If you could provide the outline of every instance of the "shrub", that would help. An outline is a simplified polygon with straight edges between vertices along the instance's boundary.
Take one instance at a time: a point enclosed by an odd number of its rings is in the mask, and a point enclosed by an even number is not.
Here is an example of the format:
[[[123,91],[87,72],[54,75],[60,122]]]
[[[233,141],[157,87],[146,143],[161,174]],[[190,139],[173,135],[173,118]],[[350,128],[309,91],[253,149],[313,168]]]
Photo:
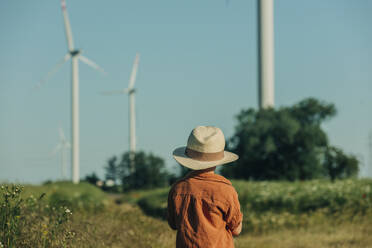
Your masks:
[[[1,185],[0,214],[0,241],[3,246],[8,247],[57,247],[66,246],[73,236],[73,232],[69,230],[68,222],[72,212],[66,207],[51,207],[42,200],[45,194],[41,194],[37,199],[32,195],[26,198],[21,197],[23,187],[15,185]]]
[[[0,199],[0,247],[4,246],[5,248],[16,247],[22,247],[26,248],[30,247],[70,247],[76,238],[75,233],[72,229],[70,221],[73,212],[84,212],[89,213],[98,211],[103,209],[106,204],[106,196],[100,189],[87,183],[82,183],[77,185],[67,182],[58,182],[40,186],[29,186],[25,187],[13,185],[2,185]]]
[[[1,233],[0,239],[1,243],[7,247],[11,247],[15,245],[16,239],[20,232],[20,224],[19,226],[21,211],[21,206],[22,200],[20,197],[20,193],[22,189],[20,186],[12,185],[13,186],[3,185],[1,189],[0,212],[0,221]]]

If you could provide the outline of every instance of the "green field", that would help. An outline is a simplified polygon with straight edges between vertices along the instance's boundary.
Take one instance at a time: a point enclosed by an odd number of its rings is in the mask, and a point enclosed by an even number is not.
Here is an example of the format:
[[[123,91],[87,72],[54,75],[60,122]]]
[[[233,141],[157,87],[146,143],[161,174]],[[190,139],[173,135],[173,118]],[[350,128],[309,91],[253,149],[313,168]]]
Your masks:
[[[94,186],[87,184],[72,185],[71,183],[62,182],[39,186],[26,186],[19,195],[16,188],[1,189],[0,240],[4,247],[175,247],[175,232],[168,227],[164,218],[168,188],[140,191],[134,191],[121,195],[106,194]],[[236,247],[372,247],[372,186],[372,180],[355,180],[337,181],[333,183],[326,181],[314,181],[290,183],[286,182],[256,182],[232,181],[238,193],[244,217],[243,232],[235,241]]]

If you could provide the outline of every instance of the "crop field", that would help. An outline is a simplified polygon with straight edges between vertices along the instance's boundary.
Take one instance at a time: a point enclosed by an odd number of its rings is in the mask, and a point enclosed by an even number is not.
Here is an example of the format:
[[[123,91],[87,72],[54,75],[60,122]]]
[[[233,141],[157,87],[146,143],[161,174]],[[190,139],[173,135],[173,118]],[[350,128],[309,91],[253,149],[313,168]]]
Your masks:
[[[97,187],[84,183],[77,185],[65,182],[60,182],[39,186],[22,186],[2,185],[0,199],[0,237],[1,247],[175,247],[175,232],[169,228],[164,218],[167,196],[169,188],[134,191],[119,195],[108,194],[103,192]],[[314,181],[290,183],[284,182],[256,182],[232,181],[238,193],[244,217],[243,232],[235,241],[236,247],[372,247],[372,185],[372,180],[355,180],[340,180],[333,183],[326,181]]]

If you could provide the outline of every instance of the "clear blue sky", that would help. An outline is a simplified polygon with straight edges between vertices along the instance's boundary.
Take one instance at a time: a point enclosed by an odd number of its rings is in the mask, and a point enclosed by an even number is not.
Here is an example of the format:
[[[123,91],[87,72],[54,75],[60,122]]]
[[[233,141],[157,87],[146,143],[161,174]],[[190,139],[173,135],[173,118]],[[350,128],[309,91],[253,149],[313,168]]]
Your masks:
[[[126,96],[102,96],[98,92],[126,88],[136,51],[141,53],[137,83],[137,124],[138,148],[153,152],[165,158],[169,168],[176,166],[170,155],[174,147],[184,145],[191,129],[198,125],[215,125],[221,127],[227,137],[231,136],[236,123],[234,117],[242,108],[257,107],[256,18],[256,0],[231,0],[228,8],[223,0],[158,1],[94,0],[78,1],[66,0],[76,47],[83,49],[83,53],[103,67],[108,73],[107,77],[80,63],[81,176],[95,171],[102,177],[104,164],[111,156],[120,154],[128,149],[128,100]],[[368,153],[368,135],[372,128],[372,1],[364,0],[353,1],[347,0],[275,0],[275,106],[291,105],[306,97],[316,97],[336,104],[339,114],[323,126],[329,134],[331,143],[363,158],[362,175],[367,175]],[[70,63],[66,64],[42,89],[33,92],[32,88],[67,52],[61,8],[59,0],[2,0],[0,7],[0,181],[39,182],[60,177],[60,158],[49,155],[59,141],[57,128],[61,125],[69,138],[70,130]]]

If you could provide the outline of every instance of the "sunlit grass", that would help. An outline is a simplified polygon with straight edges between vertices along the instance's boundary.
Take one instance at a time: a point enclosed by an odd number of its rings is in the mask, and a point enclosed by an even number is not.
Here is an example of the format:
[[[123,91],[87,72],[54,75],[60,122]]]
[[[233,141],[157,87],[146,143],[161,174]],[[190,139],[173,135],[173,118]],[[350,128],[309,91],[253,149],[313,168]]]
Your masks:
[[[4,247],[152,247],[175,247],[175,232],[170,229],[164,218],[169,187],[159,189],[134,191],[121,195],[106,194],[96,187],[88,184],[75,185],[65,182],[39,186],[26,186],[22,193],[17,193],[7,206],[7,211],[0,211],[3,215],[0,224],[9,222],[11,227],[0,230],[0,240]],[[234,240],[237,247],[344,247],[368,247],[372,242],[372,213],[370,188],[372,180],[345,180],[332,184],[326,181],[316,181],[292,183],[280,182],[254,182],[232,181],[238,192],[244,214],[243,234]],[[1,204],[5,204],[4,189],[0,199]],[[10,187],[7,192],[11,195],[16,190]],[[324,202],[316,203],[317,198]]]
[[[304,228],[324,223],[334,224],[335,225],[345,222],[356,222],[372,216],[372,180],[341,180],[334,183],[318,180],[292,183],[288,182],[260,182],[232,181],[238,193],[242,211],[244,215],[243,225],[244,227],[243,232],[256,234],[285,229],[293,229]],[[167,203],[167,196],[169,187],[161,189],[133,192],[125,196],[125,199],[130,202],[135,202],[142,208],[145,213],[156,217],[165,218]]]

